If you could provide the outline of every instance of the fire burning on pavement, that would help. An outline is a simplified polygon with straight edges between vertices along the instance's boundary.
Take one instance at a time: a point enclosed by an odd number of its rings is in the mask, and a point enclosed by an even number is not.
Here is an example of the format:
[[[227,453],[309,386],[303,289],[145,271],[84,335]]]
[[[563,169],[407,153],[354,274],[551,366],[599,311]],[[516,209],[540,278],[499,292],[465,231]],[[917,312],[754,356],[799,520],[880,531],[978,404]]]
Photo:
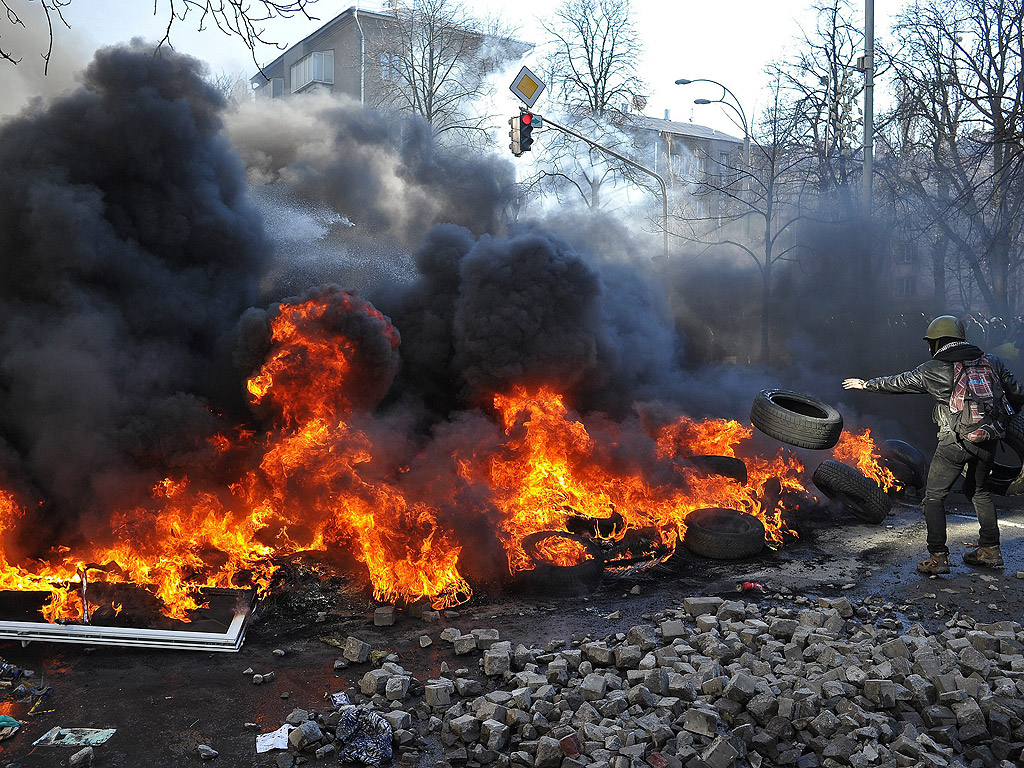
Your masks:
[[[208,474],[170,476],[154,486],[150,506],[115,511],[111,517],[112,544],[54,549],[46,563],[12,564],[0,550],[0,587],[7,589],[53,589],[53,599],[44,612],[48,620],[75,620],[82,615],[81,597],[74,587],[84,569],[97,566],[92,581],[124,581],[150,586],[169,616],[183,620],[197,605],[198,592],[205,587],[268,586],[280,556],[344,547],[364,564],[376,599],[391,602],[427,599],[438,609],[467,600],[473,592],[460,570],[459,533],[441,522],[442,498],[408,498],[397,482],[403,467],[377,468],[379,445],[353,422],[357,410],[373,406],[372,383],[361,379],[359,366],[369,347],[398,349],[399,335],[388,319],[363,300],[332,287],[301,303],[281,305],[271,324],[270,347],[264,364],[246,383],[252,404],[266,408],[269,427],[261,436],[240,428],[217,435],[217,449],[225,466],[250,466],[222,488],[210,487]],[[776,457],[745,456],[750,479],[745,486],[728,477],[703,474],[679,459],[697,455],[738,456],[753,432],[736,421],[680,417],[639,441],[628,425],[599,418],[593,431],[553,388],[533,388],[519,387],[493,397],[493,414],[502,433],[499,442],[486,448],[467,444],[451,456],[452,470],[466,485],[482,487],[494,502],[493,527],[505,550],[509,574],[534,568],[538,555],[551,564],[574,565],[588,557],[583,546],[565,538],[544,539],[531,557],[523,548],[523,538],[542,531],[565,531],[570,516],[603,520],[617,514],[624,523],[611,535],[620,539],[640,531],[651,536],[655,556],[667,559],[685,531],[687,514],[702,507],[732,507],[752,514],[764,522],[769,540],[778,545],[790,531],[778,488],[801,493],[804,467],[792,453],[781,449]],[[23,512],[10,491],[1,492],[0,509],[5,533],[16,527]],[[371,343],[346,335],[344,328],[369,324],[376,329]],[[837,446],[837,456],[871,442],[866,432]],[[624,458],[613,450],[627,439],[639,453]],[[660,479],[652,479],[652,468],[662,470]]]
[[[128,47],[103,50],[86,72],[82,90],[0,126],[0,266],[12,278],[0,286],[0,590],[48,590],[47,621],[74,621],[88,614],[82,582],[138,585],[159,598],[165,616],[186,621],[207,588],[268,588],[281,559],[300,552],[340,552],[362,564],[376,600],[398,602],[425,599],[438,609],[470,599],[473,583],[502,580],[544,564],[586,563],[589,546],[571,537],[538,534],[592,528],[585,538],[621,543],[633,559],[664,560],[674,552],[693,510],[724,506],[757,516],[775,546],[791,535],[786,504],[804,495],[804,466],[790,450],[762,456],[753,446],[751,428],[733,420],[680,416],[689,383],[676,358],[675,328],[646,284],[622,263],[593,263],[564,238],[537,228],[506,237],[490,236],[513,192],[507,163],[390,146],[386,121],[343,104],[331,125],[380,144],[379,151],[337,152],[337,171],[306,179],[312,187],[352,193],[344,180],[413,179],[445,178],[449,166],[487,191],[457,204],[466,228],[445,224],[428,229],[412,258],[417,275],[404,294],[387,285],[376,304],[331,284],[260,311],[283,293],[265,293],[272,248],[246,195],[245,169],[223,134],[219,100],[192,59]],[[435,210],[436,195],[413,194],[431,204],[399,216],[409,227],[388,226],[389,198],[375,197],[374,215],[355,227],[378,224],[380,232],[418,231],[450,213]],[[747,481],[705,470],[699,457],[743,459]],[[279,178],[300,177],[308,159],[301,158]],[[645,418],[644,404],[654,404],[672,417]],[[430,131],[410,131],[407,141],[430,141]],[[290,153],[253,152],[270,163]]]

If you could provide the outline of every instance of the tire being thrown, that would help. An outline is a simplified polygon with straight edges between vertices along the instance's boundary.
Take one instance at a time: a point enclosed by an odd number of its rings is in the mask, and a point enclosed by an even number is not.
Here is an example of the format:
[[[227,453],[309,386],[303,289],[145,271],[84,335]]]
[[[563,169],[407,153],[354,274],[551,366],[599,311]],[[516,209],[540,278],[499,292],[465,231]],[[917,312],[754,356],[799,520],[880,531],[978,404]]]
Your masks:
[[[878,484],[866,477],[856,469],[835,460],[826,460],[819,465],[812,477],[813,483],[830,499],[841,502],[859,520],[870,523],[879,524],[883,522],[891,509],[892,501],[881,489]]]
[[[685,518],[686,527],[683,543],[687,550],[697,555],[717,560],[735,560],[754,556],[761,552],[765,545],[765,529],[763,523],[754,516],[736,510],[724,508],[706,508],[696,510]]]
[[[837,410],[829,404],[808,395],[780,389],[769,389],[760,391],[753,402],[750,414],[751,423],[762,432],[776,439],[794,446],[816,450],[830,449],[837,444],[843,428],[843,419]]]

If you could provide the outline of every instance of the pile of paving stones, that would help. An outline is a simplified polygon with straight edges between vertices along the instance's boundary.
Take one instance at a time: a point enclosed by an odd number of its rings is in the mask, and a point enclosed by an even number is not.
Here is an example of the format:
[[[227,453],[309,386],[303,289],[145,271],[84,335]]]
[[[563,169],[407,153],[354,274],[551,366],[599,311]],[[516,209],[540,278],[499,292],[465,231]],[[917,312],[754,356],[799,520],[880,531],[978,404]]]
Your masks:
[[[648,622],[601,639],[575,635],[570,643],[554,642],[541,649],[500,639],[497,630],[444,628],[439,637],[468,662],[456,670],[444,662],[437,677],[419,682],[391,657],[363,674],[350,699],[379,713],[391,724],[396,762],[403,764],[528,766],[536,768],[730,767],[793,766],[797,768],[991,766],[1010,768],[1024,764],[1024,632],[1017,622],[982,624],[955,615],[941,632],[928,632],[921,624],[906,625],[889,605],[870,600],[856,604],[844,597],[774,604],[723,600],[717,597],[689,597],[678,607],[645,618]],[[351,636],[335,669],[358,673],[358,665],[370,664],[371,646]],[[297,751],[299,758],[331,755],[325,728],[307,728],[310,739]],[[329,726],[334,714],[309,712],[296,717]],[[290,766],[293,755],[280,755],[279,764]]]

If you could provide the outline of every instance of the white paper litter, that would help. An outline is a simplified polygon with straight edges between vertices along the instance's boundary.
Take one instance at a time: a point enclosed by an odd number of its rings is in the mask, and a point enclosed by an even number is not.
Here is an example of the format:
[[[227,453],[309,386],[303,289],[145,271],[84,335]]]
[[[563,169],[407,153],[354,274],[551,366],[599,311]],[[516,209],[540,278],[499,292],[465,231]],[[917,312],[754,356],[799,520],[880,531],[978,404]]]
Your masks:
[[[256,735],[256,753],[263,753],[275,749],[286,749],[289,747],[288,736],[290,732],[295,726],[289,724],[285,724],[273,732],[264,733]]]

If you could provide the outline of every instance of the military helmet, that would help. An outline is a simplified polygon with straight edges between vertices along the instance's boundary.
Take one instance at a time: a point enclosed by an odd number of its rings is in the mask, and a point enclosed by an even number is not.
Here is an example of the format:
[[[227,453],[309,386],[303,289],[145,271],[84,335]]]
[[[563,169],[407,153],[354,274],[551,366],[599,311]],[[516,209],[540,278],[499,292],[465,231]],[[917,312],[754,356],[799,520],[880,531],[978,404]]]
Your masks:
[[[934,318],[928,326],[925,334],[923,338],[926,340],[935,340],[943,338],[954,338],[962,341],[966,339],[964,324],[957,317],[950,315],[944,315]]]

